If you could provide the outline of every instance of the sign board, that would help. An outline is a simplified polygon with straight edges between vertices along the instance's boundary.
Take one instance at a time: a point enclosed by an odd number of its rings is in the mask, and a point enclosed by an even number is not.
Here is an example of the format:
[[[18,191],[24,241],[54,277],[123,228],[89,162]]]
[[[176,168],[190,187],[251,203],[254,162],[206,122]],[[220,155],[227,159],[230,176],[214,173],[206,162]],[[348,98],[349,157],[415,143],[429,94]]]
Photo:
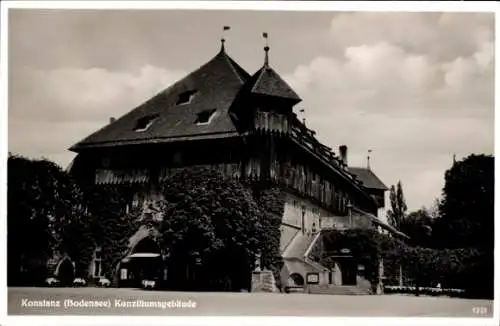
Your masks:
[[[350,249],[346,248],[344,248],[339,251],[344,254],[349,254],[351,252]]]
[[[308,273],[306,279],[307,277],[307,284],[318,284],[319,282],[319,273]]]

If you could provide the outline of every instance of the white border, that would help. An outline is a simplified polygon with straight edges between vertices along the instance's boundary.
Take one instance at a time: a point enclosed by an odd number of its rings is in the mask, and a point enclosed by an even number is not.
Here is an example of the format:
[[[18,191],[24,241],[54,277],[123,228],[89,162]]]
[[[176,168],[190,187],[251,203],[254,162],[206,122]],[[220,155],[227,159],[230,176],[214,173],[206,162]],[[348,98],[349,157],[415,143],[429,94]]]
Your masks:
[[[499,3],[491,1],[393,1],[386,2],[366,1],[338,1],[333,2],[309,1],[1,1],[0,36],[1,43],[0,62],[1,86],[0,93],[0,100],[2,104],[0,111],[0,190],[1,230],[5,240],[0,242],[0,263],[6,267],[6,189],[7,129],[8,109],[7,86],[8,67],[7,60],[7,37],[8,33],[7,10],[11,8],[94,9],[163,9],[258,10],[319,11],[411,11],[498,12]],[[25,316],[21,317],[6,316],[7,310],[6,269],[1,268],[0,275],[4,291],[1,296],[2,317],[1,324],[64,325],[72,324],[79,325],[101,324],[138,325],[164,325],[172,322],[178,325],[210,325],[253,325],[262,323],[276,325],[302,325],[311,321],[311,318],[273,317],[153,317],[83,317],[79,316],[65,317],[56,316],[34,317]],[[496,325],[499,318],[499,307],[498,303],[500,284],[498,277],[495,277],[495,291],[494,314],[493,319],[427,318],[314,318],[315,325],[339,325],[356,323],[373,325],[374,321],[379,322],[383,325],[399,325],[403,324],[414,325],[428,324],[441,325],[488,325]],[[500,268],[498,260],[498,251],[495,255],[495,270],[497,275]],[[500,220],[496,217],[495,232],[499,229]],[[500,23],[496,21],[496,36],[500,31]],[[495,236],[495,244],[497,249],[500,241]],[[500,68],[495,64],[495,71],[497,76]],[[495,161],[495,167],[498,172],[499,163]],[[495,90],[499,91],[498,83],[495,83]],[[495,122],[495,138],[497,135],[497,126]],[[494,196],[497,204],[498,196]]]
[[[470,12],[495,12],[499,5],[491,1],[385,1],[289,1],[117,1],[6,1],[6,8],[33,8],[76,9],[178,9],[243,10],[318,11],[425,11]]]
[[[429,325],[436,326],[445,325],[449,326],[462,325],[473,326],[498,325],[495,319],[481,318],[443,318],[421,317],[400,318],[372,317],[357,318],[337,317],[222,317],[159,317],[137,316],[116,317],[106,316],[85,317],[83,316],[46,316],[41,317],[23,316],[9,317],[5,320],[9,321],[7,325],[62,325],[66,326],[73,325],[116,325],[125,326],[132,325],[136,326],[149,325],[153,326],[157,325],[161,326],[170,325],[190,325],[245,326],[268,325],[277,326],[282,325],[286,326],[293,325],[302,326],[314,323],[314,325],[337,326],[368,325],[373,326],[374,324],[386,326],[419,325]]]

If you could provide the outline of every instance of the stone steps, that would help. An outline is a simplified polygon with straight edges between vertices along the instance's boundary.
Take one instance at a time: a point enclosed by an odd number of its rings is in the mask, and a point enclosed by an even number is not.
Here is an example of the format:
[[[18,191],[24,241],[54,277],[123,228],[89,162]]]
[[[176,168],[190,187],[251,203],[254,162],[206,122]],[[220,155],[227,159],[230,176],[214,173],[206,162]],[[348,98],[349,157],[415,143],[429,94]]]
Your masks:
[[[254,272],[252,278],[252,292],[277,292],[276,283],[274,276],[271,271],[261,271],[257,272]]]

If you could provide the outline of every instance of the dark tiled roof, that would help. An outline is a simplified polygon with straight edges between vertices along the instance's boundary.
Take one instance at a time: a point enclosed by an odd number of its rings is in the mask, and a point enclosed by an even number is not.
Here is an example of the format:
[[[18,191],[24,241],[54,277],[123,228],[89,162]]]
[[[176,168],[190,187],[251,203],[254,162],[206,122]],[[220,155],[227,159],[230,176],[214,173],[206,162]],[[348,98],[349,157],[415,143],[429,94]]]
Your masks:
[[[82,148],[136,143],[167,141],[182,137],[195,136],[199,137],[238,132],[229,114],[228,110],[242,86],[250,79],[250,75],[222,50],[216,56],[198,69],[115,121],[92,134],[72,147],[71,150],[77,151]],[[199,125],[195,123],[199,112],[212,109],[218,110],[209,124]],[[138,120],[150,116],[158,116],[145,131],[135,132]],[[179,95],[190,90],[196,90],[195,95],[189,103],[178,105]]]
[[[355,167],[348,167],[348,171],[353,174],[354,174],[363,182],[363,186],[366,188],[371,189],[388,190],[388,189],[384,184],[373,172],[373,171],[367,168]]]
[[[270,67],[266,65],[260,69],[252,76],[251,85],[251,93],[259,95],[272,96],[291,100],[295,104],[301,101],[301,99],[289,85]]]

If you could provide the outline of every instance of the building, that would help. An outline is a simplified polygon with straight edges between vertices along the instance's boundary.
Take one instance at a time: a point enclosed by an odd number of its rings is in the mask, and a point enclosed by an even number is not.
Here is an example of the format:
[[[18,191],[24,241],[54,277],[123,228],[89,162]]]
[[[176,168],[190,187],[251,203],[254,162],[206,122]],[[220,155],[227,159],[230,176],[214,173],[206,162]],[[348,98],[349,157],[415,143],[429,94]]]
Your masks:
[[[214,167],[228,176],[251,181],[265,180],[282,188],[286,194],[282,224],[281,249],[285,263],[282,274],[283,281],[294,284],[303,282],[308,272],[332,273],[306,257],[324,229],[360,226],[384,228],[393,232],[398,232],[377,218],[378,210],[384,208],[384,194],[387,189],[371,170],[363,168],[349,168],[347,146],[340,146],[338,155],[315,138],[315,132],[309,129],[297,117],[293,107],[302,100],[269,64],[269,47],[265,46],[264,65],[251,76],[226,53],[223,40],[219,52],[205,64],[144,103],[117,119],[112,118],[106,126],[85,138],[70,149],[77,154],[71,169],[96,184],[128,185],[123,192],[131,207],[145,205],[159,196],[158,185],[175,169],[197,165]],[[354,276],[349,284],[356,283],[356,272],[347,264],[341,268],[346,272],[333,277],[320,276],[320,283],[345,284],[342,280]],[[144,231],[142,236],[137,235],[133,243],[138,243],[148,235]],[[134,253],[131,247],[130,260],[136,255],[149,253]],[[161,255],[156,251],[152,256]]]

